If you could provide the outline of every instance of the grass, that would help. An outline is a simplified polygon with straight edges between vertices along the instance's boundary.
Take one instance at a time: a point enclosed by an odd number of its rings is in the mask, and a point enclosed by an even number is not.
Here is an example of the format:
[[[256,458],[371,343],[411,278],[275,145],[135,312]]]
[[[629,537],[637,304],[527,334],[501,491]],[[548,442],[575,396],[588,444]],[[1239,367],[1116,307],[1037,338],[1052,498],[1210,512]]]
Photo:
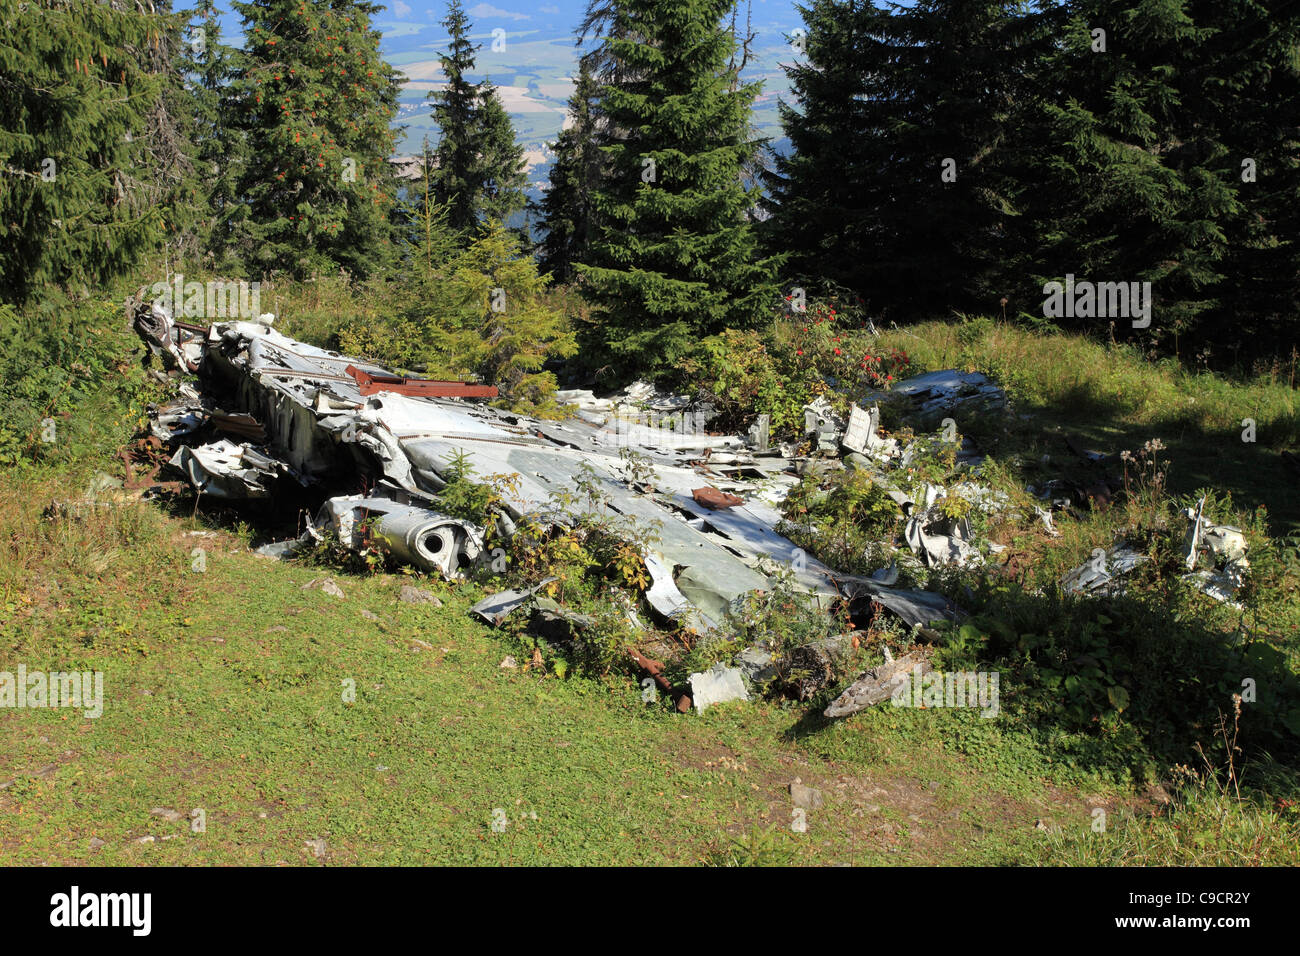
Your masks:
[[[1050,334],[984,319],[961,324],[933,323],[887,331],[880,336],[883,345],[905,348],[916,361],[929,368],[957,367],[984,372],[1008,390],[1019,414],[1037,418],[1024,432],[1036,439],[1031,446],[1038,454],[1065,455],[1064,433],[1080,437],[1085,447],[1107,452],[1138,449],[1148,439],[1161,438],[1173,463],[1170,491],[1186,494],[1206,485],[1229,493],[1242,508],[1268,507],[1273,533],[1300,530],[1300,497],[1295,493],[1296,477],[1281,461],[1281,452],[1300,446],[1300,398],[1285,370],[1238,382],[1206,371],[1191,371],[1172,360],[1152,362],[1130,347],[1107,345],[1078,335]],[[1243,442],[1244,418],[1255,422],[1255,442]],[[1032,443],[1021,441],[1021,449],[1028,452]]]
[[[95,468],[114,471],[113,462],[89,457],[0,476],[0,669],[93,669],[105,673],[105,711],[94,721],[70,711],[0,709],[0,853],[15,864],[280,864],[427,863],[510,864],[1272,864],[1300,863],[1295,769],[1260,758],[1246,768],[1241,795],[1169,767],[1158,782],[1114,775],[1012,722],[983,720],[972,712],[881,707],[832,724],[817,717],[818,705],[777,701],[727,705],[683,717],[663,703],[646,707],[632,677],[594,678],[499,664],[507,654],[527,662],[522,646],[467,614],[480,588],[416,579],[441,598],[443,607],[398,602],[406,574],[357,574],[262,558],[249,552],[254,532],[222,512],[123,500],[76,518],[43,519],[46,503],[75,496]],[[932,324],[884,333],[925,365],[981,367],[1009,386],[1018,418],[992,426],[962,422],[990,451],[1011,491],[1045,471],[1040,455],[1064,456],[1063,430],[1104,451],[1132,448],[1157,435],[1169,446],[1170,481],[1179,494],[1224,479],[1233,499],[1215,519],[1248,522],[1259,504],[1268,510],[1248,531],[1261,547],[1296,517],[1297,503],[1276,454],[1296,439],[1294,392],[1276,382],[1231,383],[1149,364],[1125,350],[985,322],[979,329]],[[1050,540],[1027,525],[1008,532],[1030,575],[1046,582],[1138,518],[1124,506],[1061,522],[1064,537]],[[1259,599],[1259,615],[1295,658],[1296,580],[1284,566]],[[826,801],[797,832],[788,786],[794,779],[822,790]],[[1189,595],[1193,612],[1226,631],[1235,623],[1221,605]],[[1257,446],[1230,446],[1233,421],[1250,414],[1259,423]],[[339,290],[322,289],[317,333],[346,305]],[[155,808],[204,814],[205,831],[151,813]],[[328,575],[340,583],[343,600],[304,586]],[[204,548],[206,571],[193,571],[194,548]],[[1098,809],[1106,812],[1105,832],[1093,831]],[[1252,466],[1226,467],[1233,453]]]
[[[41,498],[31,486],[8,489],[5,527],[75,551],[98,539],[98,554],[119,551],[107,568],[64,559],[62,550],[26,551],[21,573],[7,575],[2,659],[36,669],[96,669],[105,672],[105,714],[94,721],[69,711],[11,710],[0,713],[0,782],[6,824],[0,839],[6,858],[16,863],[313,863],[308,841],[325,838],[329,863],[695,863],[753,828],[774,827],[792,862],[961,862],[998,859],[1009,847],[1031,852],[1036,815],[1072,811],[1041,784],[1025,779],[1008,788],[943,755],[936,737],[930,758],[917,762],[913,742],[890,754],[863,732],[844,731],[830,752],[789,739],[800,714],[777,707],[722,706],[696,718],[641,704],[639,687],[499,668],[510,647],[465,613],[478,591],[421,581],[441,596],[444,606],[402,604],[395,597],[407,575],[335,576],[347,596],[341,600],[303,586],[323,572],[253,556],[240,538],[222,529],[216,538],[190,538],[187,519],[160,515],[149,504],[131,504],[76,522],[44,523],[14,502]],[[825,790],[828,807],[810,813],[807,833],[792,832],[787,785],[796,776]],[[206,833],[150,815],[153,808],[205,811]],[[205,573],[190,571],[194,542],[207,549]],[[511,821],[502,833],[491,829],[497,808]],[[864,792],[881,809],[861,816]],[[348,680],[355,682],[355,703],[343,700]]]

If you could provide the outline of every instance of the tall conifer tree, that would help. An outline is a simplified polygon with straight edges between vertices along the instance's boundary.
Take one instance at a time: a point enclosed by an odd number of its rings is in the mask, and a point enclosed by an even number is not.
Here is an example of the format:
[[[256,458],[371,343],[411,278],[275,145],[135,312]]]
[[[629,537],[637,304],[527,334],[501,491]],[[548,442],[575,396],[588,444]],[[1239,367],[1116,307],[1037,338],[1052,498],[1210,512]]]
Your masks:
[[[724,0],[619,0],[602,47],[608,60],[619,64],[619,80],[601,85],[598,107],[608,123],[610,140],[603,148],[610,167],[593,197],[597,223],[587,263],[578,265],[587,295],[596,307],[600,324],[587,331],[587,344],[594,362],[626,371],[666,372],[675,369],[700,336],[754,324],[775,298],[771,261],[758,261],[750,215],[756,196],[741,184],[741,169],[756,147],[747,135],[749,111],[759,85],[735,83],[729,67],[735,39],[721,24],[733,4]]]
[[[371,27],[371,17],[380,7],[368,2],[317,2],[302,0],[237,0],[232,5],[243,16],[245,43],[236,80],[227,88],[228,114],[247,138],[247,161],[236,188],[240,202],[227,218],[247,261],[264,270],[286,269],[299,276],[323,268],[345,267],[354,274],[366,275],[392,258],[389,210],[395,201],[395,186],[387,160],[393,152],[395,133],[391,125],[397,109],[398,75],[379,55],[379,32]]]

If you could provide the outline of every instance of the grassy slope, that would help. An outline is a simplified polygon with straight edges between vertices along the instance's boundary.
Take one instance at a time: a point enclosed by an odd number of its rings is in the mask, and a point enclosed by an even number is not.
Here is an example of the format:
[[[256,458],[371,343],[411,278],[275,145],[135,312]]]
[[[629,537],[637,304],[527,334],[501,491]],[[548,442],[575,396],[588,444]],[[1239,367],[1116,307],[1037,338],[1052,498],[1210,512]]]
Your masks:
[[[727,705],[695,717],[641,704],[637,686],[498,668],[506,653],[525,656],[465,613],[479,591],[422,581],[445,599],[443,608],[397,602],[402,576],[336,577],[347,596],[341,600],[302,585],[327,573],[250,555],[246,529],[218,526],[215,540],[185,536],[208,523],[131,503],[84,520],[41,521],[42,505],[73,490],[69,472],[5,481],[0,493],[0,669],[93,667],[105,671],[106,713],[93,721],[68,711],[0,711],[0,854],[18,863],[313,863],[307,841],[324,838],[327,863],[1004,862],[1297,862],[1300,825],[1285,786],[1250,792],[1244,803],[1194,789],[1184,809],[1152,818],[1149,792],[1096,779],[969,712],[878,709],[815,731],[800,707],[773,704]],[[1197,454],[1190,434],[1225,435],[1243,397],[1224,385],[1144,373],[1131,358],[1080,342],[995,330],[963,346],[944,325],[912,329],[908,350],[928,365],[998,363],[1039,430],[1064,425],[1107,451],[1159,434],[1178,442],[1172,478],[1199,483],[1183,455]],[[1294,506],[1280,478],[1260,466],[1237,475],[1239,500],[1267,502],[1279,518]],[[1243,393],[1259,400],[1260,428],[1296,429],[1292,392],[1264,387]],[[797,777],[826,793],[826,807],[809,813],[807,833],[792,832],[788,784]],[[206,833],[150,815],[156,807],[206,811]],[[1196,398],[1200,433],[1167,411]],[[1095,806],[1109,810],[1107,833],[1091,833]],[[206,572],[191,571],[190,551],[207,549]],[[489,827],[496,807],[512,820],[503,833]],[[346,679],[355,681],[356,703],[341,700]],[[1087,554],[1087,533],[1063,544]]]

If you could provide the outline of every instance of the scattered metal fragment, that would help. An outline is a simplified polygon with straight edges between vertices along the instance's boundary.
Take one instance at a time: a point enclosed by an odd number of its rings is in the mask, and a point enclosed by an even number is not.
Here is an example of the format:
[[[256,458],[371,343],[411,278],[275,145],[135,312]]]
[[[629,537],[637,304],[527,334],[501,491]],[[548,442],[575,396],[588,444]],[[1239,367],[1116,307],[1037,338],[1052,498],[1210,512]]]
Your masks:
[[[805,423],[805,434],[812,442],[814,453],[823,453],[833,455],[837,450],[838,440],[843,428],[843,423],[835,413],[830,403],[823,395],[819,395],[815,400],[804,407]]]
[[[1095,550],[1092,558],[1079,567],[1066,574],[1061,581],[1062,588],[1068,593],[1119,596],[1125,592],[1126,586],[1120,578],[1150,559],[1124,544],[1103,552],[1101,548]]]
[[[910,548],[926,565],[931,567],[953,563],[964,566],[980,561],[979,553],[972,543],[969,519],[965,517],[955,519],[943,514],[937,506],[939,500],[948,496],[946,490],[938,486],[926,484],[924,505],[912,511],[905,526],[904,536]]]
[[[856,604],[863,601],[879,603],[910,626],[925,626],[944,621],[958,622],[966,616],[966,612],[943,595],[934,592],[892,588],[870,578],[842,575],[837,577],[848,597]],[[852,606],[851,611],[858,613]]]
[[[1206,497],[1201,497],[1195,510],[1187,509],[1183,512],[1190,522],[1185,540],[1185,564],[1189,572],[1182,579],[1216,600],[1241,607],[1231,600],[1236,592],[1245,582],[1250,566],[1247,557],[1248,544],[1241,530],[1232,526],[1214,524],[1203,516]],[[1212,569],[1195,570],[1203,554],[1207,556],[1213,565]]]
[[[966,405],[979,406],[992,410],[1004,407],[1006,403],[1006,392],[981,373],[946,369],[924,374],[898,382],[889,391],[873,393],[872,398],[883,399],[887,396],[901,396],[909,400],[916,412],[926,416],[941,412],[949,412]]]
[[[721,663],[716,663],[708,671],[691,674],[688,679],[691,689],[691,698],[696,709],[702,711],[715,704],[736,700],[749,700],[749,694],[745,687],[742,672],[737,668],[728,667]]]
[[[556,579],[551,576],[530,589],[511,589],[488,596],[471,607],[470,612],[477,615],[493,626],[499,626],[509,615],[522,606],[538,591]]]
[[[744,499],[738,496],[717,489],[713,487],[703,487],[692,490],[692,496],[695,501],[711,509],[720,510],[736,506],[744,503]]]
[[[350,364],[343,370],[353,377],[361,395],[368,396],[382,391],[411,396],[478,398],[494,398],[498,396],[498,387],[464,382],[415,379],[370,372]]]
[[[277,478],[295,474],[289,466],[246,443],[236,444],[227,440],[196,447],[182,446],[170,460],[169,464],[180,470],[199,492],[215,498],[228,499],[266,498],[270,496],[272,482]]]

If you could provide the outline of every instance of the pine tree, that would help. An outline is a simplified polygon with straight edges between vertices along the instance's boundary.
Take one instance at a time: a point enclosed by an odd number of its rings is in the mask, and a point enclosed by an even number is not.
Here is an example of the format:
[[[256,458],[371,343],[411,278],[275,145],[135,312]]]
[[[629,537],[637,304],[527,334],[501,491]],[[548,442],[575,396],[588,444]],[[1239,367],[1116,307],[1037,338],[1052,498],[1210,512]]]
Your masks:
[[[756,243],[749,217],[757,192],[741,185],[741,169],[756,147],[747,135],[749,111],[759,85],[735,83],[729,67],[735,39],[720,23],[732,5],[724,0],[624,0],[615,4],[614,20],[603,43],[606,56],[620,65],[621,80],[600,86],[600,110],[608,123],[610,142],[603,147],[610,169],[593,196],[597,224],[588,263],[579,265],[587,298],[595,305],[602,325],[587,330],[588,343],[599,359],[624,371],[662,372],[675,369],[699,337],[753,324],[775,298],[771,261],[756,261]]]
[[[553,147],[555,159],[549,174],[549,187],[538,205],[546,232],[540,248],[540,267],[558,282],[568,282],[574,275],[573,264],[585,260],[592,231],[592,195],[601,175],[603,155],[600,151],[595,103],[598,88],[587,56],[580,59],[578,78],[568,104],[570,122],[560,133]]]
[[[32,0],[22,5],[8,2],[0,12],[0,244],[0,300],[21,301],[43,286],[102,282],[126,272],[165,240],[189,170],[169,97],[178,80],[172,67],[181,23],[165,3],[148,12],[138,7],[97,2],[68,3]]]
[[[387,160],[394,150],[395,132],[390,124],[397,111],[398,80],[393,68],[379,57],[379,32],[371,28],[371,17],[380,7],[356,0],[323,3],[304,0],[237,0],[232,4],[243,17],[245,43],[236,80],[227,88],[227,114],[247,139],[248,160],[236,185],[240,203],[227,218],[245,260],[263,271],[283,269],[297,275],[340,266],[361,277],[383,265],[393,254],[389,214],[395,199],[395,185]]]
[[[760,228],[767,251],[787,254],[785,274],[794,285],[824,280],[861,292],[873,289],[879,294],[875,276],[864,275],[884,241],[878,213],[893,190],[883,182],[887,116],[898,95],[881,88],[897,71],[896,38],[891,36],[889,14],[866,0],[839,3],[832,0],[815,0],[808,6],[798,7],[805,25],[801,54],[785,69],[796,106],[779,100],[777,113],[790,144],[789,154],[775,156],[772,170],[763,177],[767,190],[762,204],[770,215]]]

